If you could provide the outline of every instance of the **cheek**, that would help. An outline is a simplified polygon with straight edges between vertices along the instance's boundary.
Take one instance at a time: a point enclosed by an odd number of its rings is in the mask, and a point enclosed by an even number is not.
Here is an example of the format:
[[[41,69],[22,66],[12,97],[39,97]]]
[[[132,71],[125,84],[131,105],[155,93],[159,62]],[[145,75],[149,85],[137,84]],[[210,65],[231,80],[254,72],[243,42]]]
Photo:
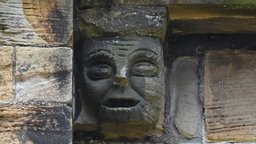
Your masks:
[[[146,100],[156,107],[159,107],[159,109],[164,102],[165,90],[165,85],[163,81],[161,79],[157,78],[149,78],[147,79],[146,79],[145,92],[148,96],[149,97],[145,97]]]
[[[88,97],[94,101],[99,102],[103,99],[103,98],[108,92],[112,87],[112,78],[103,79],[99,80],[92,80],[88,77],[86,73],[84,73],[84,77],[85,87],[84,92],[86,97]]]
[[[164,82],[160,78],[154,77],[142,77],[132,76],[130,79],[130,83],[131,87],[137,91],[140,94],[144,97],[151,96],[159,97],[160,95],[164,95]]]
[[[131,87],[137,91],[140,91],[145,88],[145,81],[146,83],[145,77],[133,76],[132,75],[129,79],[129,84],[130,82]]]
[[[164,91],[165,86],[163,81],[161,78],[155,77],[137,77],[133,76],[130,81],[132,88],[136,90],[143,98],[153,106],[158,107],[162,104],[160,103],[164,103],[164,99],[165,89]]]

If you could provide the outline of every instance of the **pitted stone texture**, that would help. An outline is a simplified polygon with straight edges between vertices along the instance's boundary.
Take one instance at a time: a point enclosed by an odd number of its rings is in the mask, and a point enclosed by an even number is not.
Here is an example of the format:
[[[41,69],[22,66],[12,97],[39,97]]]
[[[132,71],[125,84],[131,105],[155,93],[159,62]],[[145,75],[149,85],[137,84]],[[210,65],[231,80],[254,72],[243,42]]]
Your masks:
[[[11,47],[0,46],[0,101],[3,100],[11,98],[13,95],[13,57],[13,48]]]
[[[16,106],[1,107],[0,110],[1,123],[0,124],[0,143],[13,143],[17,144],[24,143],[35,144],[42,143],[53,144],[60,143],[67,144],[72,143],[72,109],[66,106],[52,107],[24,106],[14,105]]]
[[[72,97],[72,49],[68,48],[49,48],[27,47],[17,47],[16,54],[16,97],[17,101],[21,101],[25,102],[32,101],[57,102],[66,102],[71,101]]]
[[[199,137],[199,132],[201,128],[201,120],[202,110],[199,98],[198,91],[198,77],[197,70],[198,66],[197,61],[195,58],[187,57],[180,57],[174,62],[172,71],[173,85],[173,94],[175,95],[176,99],[176,109],[175,120],[174,122],[176,127],[180,133],[184,136],[189,139]]]
[[[167,28],[167,11],[165,7],[151,6],[116,6],[109,9],[101,8],[97,7],[92,9],[88,9],[84,10],[79,14],[82,18],[80,25],[80,29],[85,36],[90,37],[95,37],[104,35],[106,33],[114,33],[124,35],[130,35],[135,34],[139,35],[146,36],[158,37],[163,39],[165,37],[165,33]]]
[[[256,99],[256,51],[236,50],[221,50],[217,51],[207,51],[204,61],[204,91],[205,123],[205,134],[208,142],[218,142],[223,141],[236,142],[255,141],[256,139],[255,130],[256,132],[256,107],[255,103]]]

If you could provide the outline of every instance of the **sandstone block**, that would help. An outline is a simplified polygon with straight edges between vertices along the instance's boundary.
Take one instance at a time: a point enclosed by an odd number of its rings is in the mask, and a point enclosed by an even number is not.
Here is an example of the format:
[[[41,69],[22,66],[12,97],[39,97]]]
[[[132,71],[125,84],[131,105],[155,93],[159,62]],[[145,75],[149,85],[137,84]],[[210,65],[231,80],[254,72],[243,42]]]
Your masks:
[[[72,49],[68,48],[54,48],[22,47],[17,47],[16,54],[16,97],[17,101],[24,101],[22,102],[31,101],[58,102],[66,102],[71,101],[72,97]]]
[[[146,36],[158,37],[163,39],[165,35],[165,32],[167,28],[167,11],[165,7],[151,6],[115,6],[108,9],[98,7],[81,11],[79,15],[82,19],[80,23],[80,30],[88,37],[95,37],[104,35],[104,33],[115,33],[123,35],[130,35],[135,34],[139,35]]]
[[[42,0],[10,0],[12,1],[0,0],[0,44],[11,45],[67,45],[71,38],[72,34],[72,22],[73,24],[72,16],[73,18],[72,9],[72,1],[68,0]]]
[[[104,7],[109,6],[113,3],[111,1],[107,0],[101,1],[103,0],[77,0],[77,4],[76,6],[80,9],[86,8],[99,7]]]
[[[112,5],[117,5],[115,4],[122,5],[163,5],[168,3],[170,1],[168,0],[103,0],[105,1],[99,0],[79,0],[78,6],[81,10],[81,8],[96,7],[106,7]]]
[[[117,5],[155,5],[159,5],[178,4],[199,4],[197,5],[204,4],[220,4],[239,5],[243,4],[250,5],[255,5],[256,3],[254,0],[103,0],[105,1],[99,0],[80,0],[79,6],[82,8],[87,7],[104,7],[108,6],[112,4]]]
[[[169,15],[169,19],[171,20],[171,24],[172,32],[175,33],[184,35],[187,34],[193,34],[224,33],[230,34],[235,33],[255,33],[256,29],[256,25],[252,24],[256,22],[256,15],[254,14],[255,10],[255,5],[251,4],[252,5],[234,5],[231,3],[227,3],[220,0],[219,3],[213,0],[199,0],[200,1],[196,2],[197,0],[184,0],[184,2],[176,2],[179,4],[168,5]],[[242,2],[240,3],[246,2],[241,0],[236,0]],[[211,1],[211,4],[205,4],[210,2],[208,1]],[[222,5],[226,3],[228,5]],[[195,2],[194,4],[190,2]]]
[[[255,141],[256,139],[255,130],[256,132],[256,107],[255,103],[256,99],[256,79],[255,75],[256,71],[256,51],[236,50],[225,50],[220,51],[207,51],[204,61],[204,91],[205,123],[205,133],[206,137],[209,142],[216,142],[225,141],[234,142]]]
[[[3,100],[14,97],[13,96],[13,48],[11,47],[0,46],[0,101]]]
[[[52,107],[45,107],[25,106],[27,107],[17,105],[15,106],[1,107],[0,110],[1,123],[0,124],[0,143],[13,143],[18,144],[23,143],[36,144],[41,143],[54,144],[59,143],[68,144],[72,143],[72,109],[66,106]]]
[[[173,86],[172,84],[173,90],[173,94],[175,95],[176,99],[176,109],[175,120],[174,122],[176,127],[180,133],[184,136],[188,138],[194,138],[199,137],[199,133],[201,128],[201,124],[202,110],[199,98],[198,89],[198,77],[197,70],[198,66],[197,62],[195,58],[187,57],[180,57],[174,62],[172,70]]]

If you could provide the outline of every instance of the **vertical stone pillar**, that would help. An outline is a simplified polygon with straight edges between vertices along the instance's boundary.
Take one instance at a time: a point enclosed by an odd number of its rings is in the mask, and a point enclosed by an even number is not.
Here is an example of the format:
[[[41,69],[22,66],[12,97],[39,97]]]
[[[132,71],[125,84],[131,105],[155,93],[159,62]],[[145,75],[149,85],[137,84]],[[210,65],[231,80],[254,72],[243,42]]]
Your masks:
[[[71,38],[73,26],[72,1],[68,0],[13,0],[5,1],[0,1],[0,143],[42,143],[55,144],[60,143],[64,144],[72,143],[72,62],[73,54]]]

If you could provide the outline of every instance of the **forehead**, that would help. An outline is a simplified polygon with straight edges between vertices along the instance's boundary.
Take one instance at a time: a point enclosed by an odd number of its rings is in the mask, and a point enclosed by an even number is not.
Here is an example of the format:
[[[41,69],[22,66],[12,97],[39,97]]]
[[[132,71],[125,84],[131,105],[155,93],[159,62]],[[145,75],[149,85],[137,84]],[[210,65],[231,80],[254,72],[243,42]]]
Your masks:
[[[141,37],[137,36],[127,37],[128,36],[124,37],[117,36],[117,37],[97,38],[93,38],[88,40],[83,50],[85,55],[86,54],[91,53],[91,52],[103,49],[111,52],[115,54],[117,54],[121,52],[126,55],[136,50],[141,49],[147,49],[154,52],[158,54],[160,54],[162,50],[161,42],[160,41],[158,38],[148,37]]]

